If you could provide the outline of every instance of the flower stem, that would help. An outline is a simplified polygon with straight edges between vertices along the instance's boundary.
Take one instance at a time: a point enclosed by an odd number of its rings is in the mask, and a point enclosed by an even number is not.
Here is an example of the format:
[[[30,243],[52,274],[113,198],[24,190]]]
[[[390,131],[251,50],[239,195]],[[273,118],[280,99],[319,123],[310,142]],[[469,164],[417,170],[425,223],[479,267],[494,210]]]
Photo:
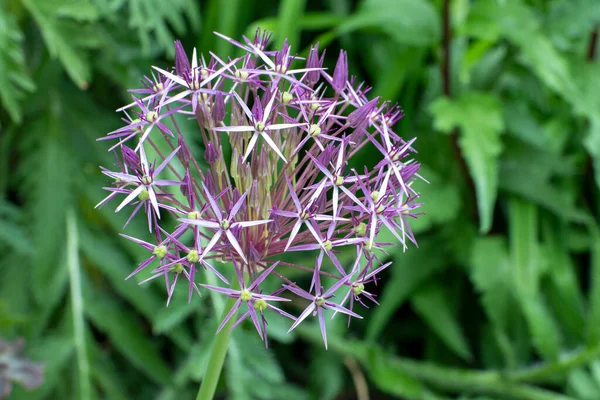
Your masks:
[[[235,318],[231,318],[223,328],[216,336],[212,346],[209,361],[201,383],[199,391],[195,400],[212,400],[214,396],[224,363],[231,335],[229,328],[235,323]],[[221,320],[225,318],[227,314],[235,304],[236,298],[229,298],[222,312]],[[235,279],[231,287],[236,286]]]

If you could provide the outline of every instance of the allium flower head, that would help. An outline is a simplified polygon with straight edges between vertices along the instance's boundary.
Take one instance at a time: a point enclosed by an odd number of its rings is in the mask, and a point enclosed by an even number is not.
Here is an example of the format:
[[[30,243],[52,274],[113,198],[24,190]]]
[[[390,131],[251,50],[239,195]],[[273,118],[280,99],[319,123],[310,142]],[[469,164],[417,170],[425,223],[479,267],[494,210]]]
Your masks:
[[[280,50],[268,50],[270,35],[258,30],[253,40],[244,37],[242,42],[216,34],[244,52],[241,57],[225,60],[214,54],[198,57],[194,48],[190,58],[179,41],[175,42],[175,66],[168,68],[154,67],[151,78],[143,77],[144,88],[132,90],[134,102],[122,108],[125,126],[99,139],[114,141],[111,148],[118,160],[119,170],[101,169],[115,183],[99,207],[118,197],[117,211],[132,209],[130,219],[144,209],[153,240],[122,235],[148,250],[148,257],[129,276],[151,269],[148,279],[165,279],[168,305],[180,275],[187,281],[189,297],[204,290],[236,299],[235,305],[220,325],[219,330],[242,309],[233,327],[249,318],[262,339],[267,343],[267,318],[274,312],[291,319],[291,330],[310,317],[316,317],[326,345],[326,312],[361,318],[353,304],[366,298],[376,305],[375,295],[366,288],[380,279],[379,272],[392,267],[381,255],[387,245],[399,244],[405,249],[416,241],[408,223],[419,214],[418,194],[412,187],[421,165],[412,158],[414,138],[404,140],[392,130],[403,114],[398,106],[367,96],[370,88],[350,77],[347,54],[341,50],[332,72],[325,67],[324,53],[317,44],[311,48],[306,59],[296,56],[286,41]],[[379,155],[358,169],[349,168],[350,161],[365,146]],[[309,272],[305,282],[294,282],[285,276],[290,267]],[[196,120],[198,129],[183,132],[177,119]],[[196,159],[189,148],[191,143],[203,142],[204,157]],[[381,231],[390,233],[396,244],[379,240]],[[291,309],[304,309],[297,318],[280,308]],[[213,284],[208,273],[220,278],[221,287]],[[349,263],[341,262],[343,253],[355,258]]]

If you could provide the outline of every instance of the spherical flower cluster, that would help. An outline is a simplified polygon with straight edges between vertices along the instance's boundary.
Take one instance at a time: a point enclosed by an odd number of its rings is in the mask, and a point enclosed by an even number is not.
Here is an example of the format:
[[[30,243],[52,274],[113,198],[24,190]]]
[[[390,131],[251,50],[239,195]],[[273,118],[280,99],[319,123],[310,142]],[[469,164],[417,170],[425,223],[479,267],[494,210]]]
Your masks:
[[[111,141],[121,169],[116,172],[103,168],[102,173],[115,180],[108,196],[97,206],[103,206],[115,197],[120,199],[115,211],[132,210],[125,226],[142,209],[155,240],[151,242],[122,235],[147,249],[149,256],[129,276],[153,267],[150,279],[164,278],[169,303],[178,280],[187,280],[189,298],[203,288],[237,300],[220,326],[219,331],[242,309],[233,327],[249,317],[262,339],[267,343],[266,316],[273,311],[292,319],[290,331],[310,316],[317,317],[326,346],[325,309],[359,318],[353,303],[376,299],[367,287],[378,279],[378,274],[392,263],[383,263],[380,256],[391,243],[380,242],[379,233],[387,230],[403,247],[416,242],[408,222],[417,216],[419,194],[411,188],[421,165],[411,158],[414,139],[405,141],[392,130],[403,115],[399,106],[366,97],[369,88],[348,77],[347,53],[341,51],[332,75],[323,66],[324,56],[315,45],[304,60],[293,55],[286,41],[279,51],[267,51],[268,34],[258,31],[253,41],[244,37],[244,43],[216,34],[245,52],[240,58],[223,60],[213,53],[208,62],[194,51],[190,59],[178,41],[174,69],[155,68],[151,78],[143,78],[145,88],[133,90],[133,102],[123,108],[125,126],[99,139]],[[312,278],[307,291],[278,271],[291,267],[311,271]],[[352,157],[367,145],[378,154],[369,167],[351,168]],[[278,306],[296,297],[305,309],[296,318]],[[181,132],[176,115],[197,121],[197,131]],[[290,252],[314,253],[311,265],[298,265]],[[281,280],[280,289],[268,295],[262,292],[266,278]],[[220,286],[202,283],[200,268],[217,277],[224,283]],[[203,142],[204,160],[195,160],[190,149],[191,142]],[[173,231],[165,230],[165,213],[176,217],[177,224]],[[354,262],[340,261],[340,254],[350,254]],[[334,283],[325,289],[322,284],[323,277]],[[152,162],[147,159],[151,150],[159,160]],[[172,150],[164,156],[160,144]],[[165,179],[166,172],[177,179]]]

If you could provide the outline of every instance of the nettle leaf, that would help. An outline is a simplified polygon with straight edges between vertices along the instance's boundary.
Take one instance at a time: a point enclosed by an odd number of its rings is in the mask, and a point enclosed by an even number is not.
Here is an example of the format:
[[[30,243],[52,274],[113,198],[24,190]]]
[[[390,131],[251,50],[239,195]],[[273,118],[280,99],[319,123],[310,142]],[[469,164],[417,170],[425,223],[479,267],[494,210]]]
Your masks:
[[[22,120],[21,108],[19,103],[27,92],[31,92],[35,89],[35,85],[27,73],[24,54],[21,45],[23,40],[23,36],[12,16],[0,8],[0,72],[0,99],[4,107],[14,122],[20,123]]]
[[[500,135],[504,129],[504,124],[501,105],[497,98],[491,95],[474,92],[468,92],[455,99],[440,98],[431,104],[430,109],[435,118],[434,124],[435,128],[446,133],[451,133],[456,127],[461,129],[460,137],[458,142],[468,165],[471,174],[474,180],[477,194],[477,202],[480,215],[480,232],[487,232],[491,227],[498,186],[498,158],[502,149]]]
[[[367,28],[381,30],[399,43],[416,46],[427,46],[437,42],[440,35],[440,24],[437,12],[431,3],[426,0],[364,0],[358,12],[346,19],[336,30],[339,34]]]
[[[533,73],[546,85],[572,104],[577,104],[579,100],[578,95],[569,66],[566,60],[542,31],[540,21],[537,14],[521,0],[508,0],[504,1],[490,0],[482,0],[473,4],[469,17],[462,29],[467,34],[491,41],[496,41],[500,38],[506,38],[521,51],[519,60],[532,69]]]
[[[93,6],[88,0],[23,0],[23,3],[32,16],[39,27],[49,52],[51,56],[58,58],[69,76],[79,87],[84,89],[88,87],[91,76],[91,68],[84,50],[79,41],[81,39],[73,33],[80,32],[84,25],[79,25],[77,29],[73,27],[74,20],[65,17],[72,17],[79,14],[79,19],[89,21],[94,20],[96,16],[91,10]],[[88,9],[85,13],[77,14],[83,9]],[[80,17],[82,14],[85,18]]]
[[[197,3],[192,0],[175,0],[166,2],[161,0],[128,0],[129,6],[129,23],[131,27],[137,30],[143,51],[148,55],[154,50],[152,46],[156,44],[162,49],[174,54],[173,42],[174,38],[168,26],[172,26],[179,36],[183,35],[187,29],[183,16],[187,16],[191,25],[194,30],[198,29],[200,23],[198,19],[199,11]]]

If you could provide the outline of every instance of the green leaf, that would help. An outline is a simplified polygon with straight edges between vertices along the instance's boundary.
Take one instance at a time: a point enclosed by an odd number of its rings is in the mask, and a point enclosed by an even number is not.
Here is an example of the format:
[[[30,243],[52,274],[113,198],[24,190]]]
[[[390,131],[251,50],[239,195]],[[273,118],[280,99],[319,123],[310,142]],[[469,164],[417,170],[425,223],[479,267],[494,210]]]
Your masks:
[[[600,65],[597,63],[581,62],[576,65],[575,81],[579,90],[581,96],[576,110],[578,114],[587,117],[589,121],[588,132],[584,142],[585,147],[591,156],[594,162],[596,185],[600,188],[600,97],[599,93],[600,89]]]
[[[491,227],[498,186],[498,157],[502,149],[500,135],[504,129],[501,104],[496,97],[488,94],[468,92],[455,99],[440,98],[430,105],[430,109],[435,116],[434,127],[439,130],[448,133],[452,132],[456,127],[461,129],[458,143],[474,180],[477,194],[477,201],[480,217],[480,232],[487,232]]]
[[[591,285],[589,293],[589,312],[587,320],[587,343],[594,346],[600,344],[600,233],[598,229],[595,225],[590,225],[590,234],[592,238],[591,261],[590,266],[591,270],[590,275]]]
[[[568,387],[578,399],[587,400],[593,400],[600,397],[600,387],[594,380],[588,371],[583,368],[576,368],[568,375]]]
[[[315,372],[311,374],[311,382],[313,386],[313,391],[317,394],[317,398],[325,400],[334,400],[339,397],[340,392],[344,389],[344,367],[340,360],[340,356],[328,351],[319,351],[319,349],[314,349],[314,355],[311,360],[310,370]]]
[[[340,35],[360,29],[374,29],[382,31],[399,43],[415,46],[428,46],[438,41],[440,34],[440,23],[436,10],[428,0],[364,0],[358,12],[346,19],[335,31],[336,35]]]
[[[181,290],[175,290],[169,307],[162,307],[154,314],[153,321],[153,334],[163,334],[169,332],[183,323],[183,322],[200,308],[202,303],[200,298],[195,292],[191,302],[188,302],[188,291],[178,288]]]
[[[59,1],[55,9],[57,17],[64,18],[70,18],[77,21],[95,21],[99,19],[100,15],[100,10],[93,2],[86,0],[71,0],[69,1]]]
[[[402,89],[407,85],[409,80],[413,74],[417,72],[426,54],[423,49],[406,46],[386,40],[387,41],[375,41],[371,47],[372,59],[369,63],[371,66],[371,73],[374,84],[373,96],[380,96],[384,99],[388,99],[397,98]]]
[[[282,0],[279,5],[278,20],[276,34],[277,47],[281,48],[285,39],[287,39],[292,49],[299,47],[300,37],[300,22],[306,6],[306,0]]]
[[[567,158],[559,153],[553,152],[513,140],[507,140],[506,149],[500,161],[500,189],[516,194],[549,211],[562,220],[569,220],[584,222],[588,220],[587,214],[576,205],[576,193],[570,190],[568,185],[575,177],[577,169],[573,159]],[[521,173],[527,170],[527,174]]]
[[[554,221],[545,220],[543,225],[544,239],[544,246],[540,249],[542,254],[548,265],[549,285],[547,292],[547,298],[562,326],[579,340],[583,339],[585,326],[585,307],[584,298],[578,280],[576,266],[571,259],[567,250],[557,234],[557,230]]]
[[[468,360],[472,358],[467,340],[463,333],[461,326],[447,299],[449,295],[442,285],[436,282],[432,282],[420,288],[411,298],[411,302],[416,311],[425,321],[442,341],[446,345],[456,354],[463,359]]]
[[[428,391],[422,384],[395,366],[393,360],[388,357],[388,353],[376,347],[369,348],[367,360],[365,366],[369,376],[376,386],[385,393],[403,398],[412,399],[423,399]]]
[[[22,211],[9,203],[0,199],[0,243],[3,247],[5,245],[23,255],[30,255],[32,252],[31,242],[28,238],[22,225],[23,223],[23,215]]]
[[[477,239],[474,243],[472,250],[471,270],[470,278],[477,289],[482,295],[482,302],[487,315],[496,327],[502,330],[506,330],[509,326],[510,315],[512,311],[512,297],[508,280],[510,277],[509,257],[506,242],[503,237],[486,237]]]
[[[171,371],[160,355],[156,341],[148,337],[142,329],[135,315],[105,293],[99,292],[89,284],[85,284],[84,289],[87,315],[95,327],[109,336],[114,347],[134,366],[144,373],[156,383],[165,384],[169,383]]]
[[[87,56],[81,47],[77,46],[73,34],[78,29],[73,29],[73,21],[68,19],[64,18],[59,14],[60,10],[67,15],[72,16],[77,9],[94,7],[87,0],[77,0],[77,6],[70,0],[23,0],[23,4],[31,14],[39,27],[49,52],[52,56],[58,58],[70,77],[80,88],[84,89],[88,87],[91,76],[91,68],[88,61]]]
[[[510,202],[509,215],[510,239],[512,263],[512,269],[511,273],[516,294],[528,324],[534,345],[543,357],[550,360],[554,360],[558,358],[561,347],[562,339],[560,330],[548,309],[540,290],[540,281],[542,274],[542,268],[539,257],[538,238],[538,211],[536,206],[528,202],[513,197]]]
[[[415,234],[426,230],[433,225],[444,225],[455,219],[458,215],[461,205],[461,201],[458,187],[454,184],[445,179],[438,173],[422,163],[419,174],[427,179],[428,183],[421,180],[414,181],[412,188],[420,194],[420,198],[424,200],[424,205],[419,209],[427,214],[410,221],[410,227]]]
[[[31,344],[27,352],[33,361],[43,361],[44,365],[44,382],[42,386],[34,392],[29,393],[28,400],[49,398],[48,396],[61,381],[61,373],[71,359],[74,351],[73,343],[71,338],[56,334],[52,334],[47,336],[43,339]]]
[[[67,214],[66,224],[67,226],[67,240],[66,247],[69,276],[71,311],[73,318],[73,340],[75,348],[77,363],[77,369],[78,387],[80,398],[85,399],[91,399],[92,393],[92,388],[90,376],[90,363],[88,357],[86,346],[85,332],[86,326],[84,314],[84,305],[81,286],[81,270],[79,256],[79,241],[76,216],[71,208]]]
[[[165,318],[165,322],[176,323],[176,319],[171,319],[167,312],[174,312],[165,306],[166,294],[162,297],[158,296],[149,285],[139,287],[131,280],[126,281],[125,277],[131,272],[133,263],[122,250],[113,243],[103,234],[92,235],[83,225],[80,231],[82,251],[85,256],[109,281],[113,290],[125,299],[139,312],[146,318],[151,321],[161,315]],[[168,332],[169,337],[182,349],[188,348],[193,342],[188,331],[184,329],[176,329]],[[161,328],[167,328],[164,324]]]
[[[35,89],[35,85],[28,75],[25,63],[25,58],[21,45],[23,41],[23,36],[12,16],[4,11],[4,8],[0,8],[0,72],[0,99],[4,107],[14,122],[21,123],[22,117],[20,103],[26,92],[31,92]]]
[[[545,28],[554,44],[558,47],[565,50],[572,46],[571,41],[588,37],[600,18],[600,4],[595,0],[556,0],[548,4],[549,8],[547,16],[545,20]]]
[[[199,13],[198,6],[196,2],[192,0],[175,0],[167,2],[160,0],[129,0],[129,23],[131,27],[137,30],[143,51],[147,54],[153,53],[156,46],[172,55],[174,54],[174,49],[173,42],[174,38],[168,26],[172,26],[179,35],[183,35],[187,30],[186,24],[183,18],[184,14],[188,18],[191,25],[194,30],[198,29],[199,25],[198,17]]]
[[[227,366],[228,384],[232,399],[264,399],[281,398],[285,390],[279,391],[275,389],[281,386],[286,387],[283,371],[280,366],[272,351],[268,350],[258,336],[253,327],[249,331],[238,328],[234,333],[228,348],[228,362]],[[256,382],[262,382],[258,386]]]
[[[420,241],[420,249],[410,249],[405,252],[395,252],[394,257],[394,263],[391,269],[392,277],[386,281],[380,300],[380,306],[373,309],[367,329],[367,338],[371,341],[375,340],[396,311],[418,287],[435,273],[445,267],[445,253],[439,249],[440,243],[432,240]]]
[[[28,227],[31,233],[32,244],[35,249],[32,260],[37,269],[33,277],[34,294],[41,305],[49,307],[57,303],[66,289],[67,277],[67,268],[63,262],[65,246],[65,231],[66,209],[72,201],[72,178],[74,169],[74,161],[70,154],[65,136],[65,129],[58,115],[58,102],[55,102],[50,110],[27,126],[28,135],[21,142],[24,158],[20,166],[20,173],[22,177],[21,191],[25,200],[28,219]]]
[[[106,398],[117,400],[123,400],[132,399],[125,389],[126,385],[121,376],[117,372],[114,365],[110,361],[106,355],[102,354],[101,350],[97,348],[98,344],[97,342],[92,342],[88,347],[94,350],[90,353],[93,354],[94,366],[92,371],[94,380],[106,396]]]
[[[504,1],[490,0],[482,0],[475,3],[471,9],[468,19],[462,28],[465,33],[494,42],[501,38],[505,38],[518,47],[521,52],[520,60],[531,69],[538,78],[558,94],[574,104],[578,103],[578,96],[567,61],[557,50],[549,39],[541,30],[541,25],[537,14],[521,0],[508,0]]]

